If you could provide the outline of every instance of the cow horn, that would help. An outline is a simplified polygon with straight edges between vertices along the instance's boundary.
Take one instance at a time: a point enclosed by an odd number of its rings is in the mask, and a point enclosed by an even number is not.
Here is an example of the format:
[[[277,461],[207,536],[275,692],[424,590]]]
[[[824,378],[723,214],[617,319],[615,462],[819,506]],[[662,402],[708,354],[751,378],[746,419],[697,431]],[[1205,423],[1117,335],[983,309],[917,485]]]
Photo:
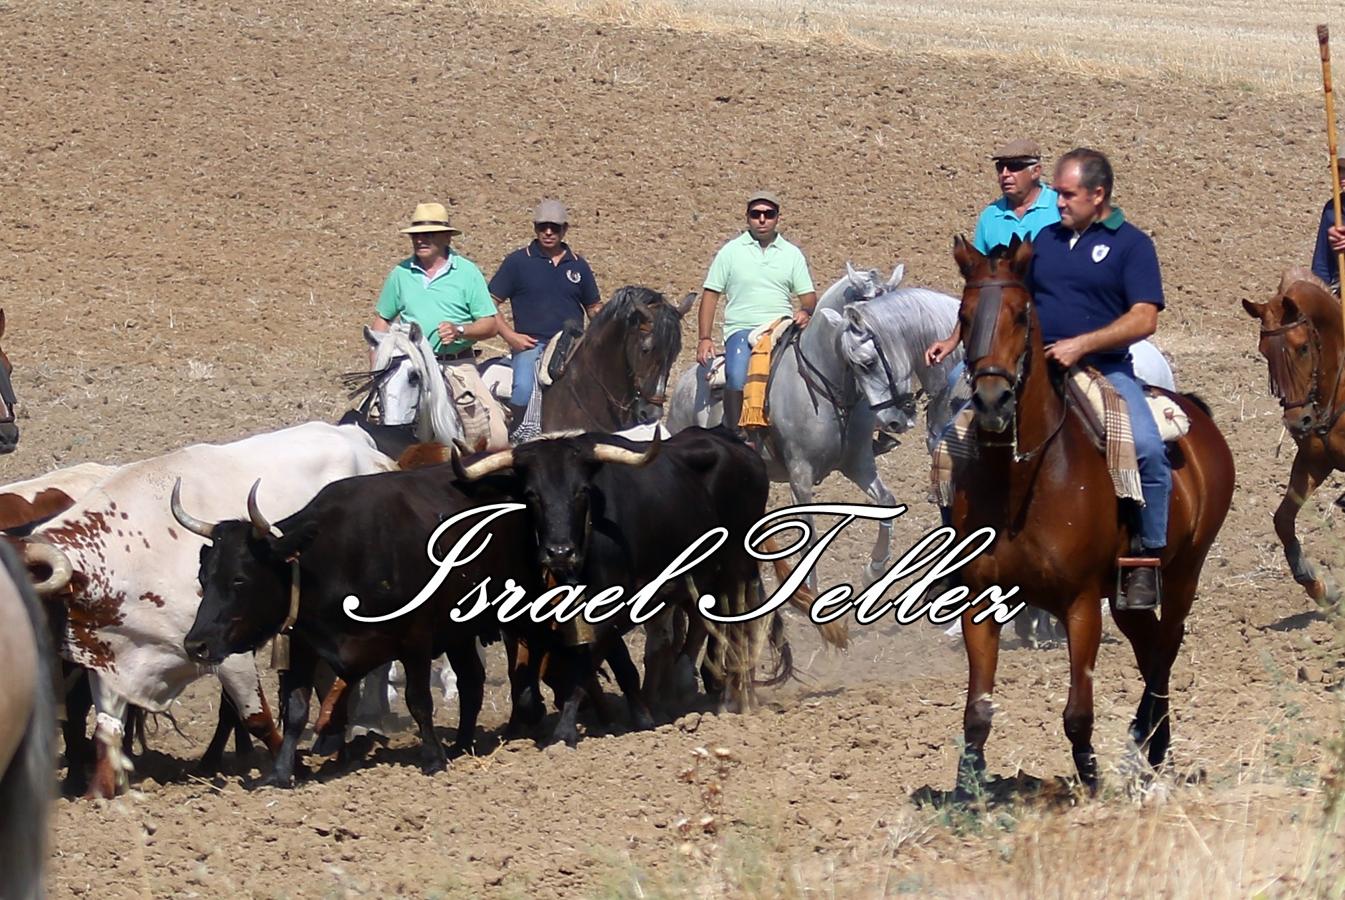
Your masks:
[[[661,433],[656,429],[649,446],[643,453],[609,444],[601,443],[596,444],[593,449],[594,458],[600,462],[636,466],[643,466],[651,462],[657,455],[661,446]]]
[[[505,449],[497,452],[463,468],[462,473],[465,480],[474,481],[491,474],[512,467],[514,460],[513,449]]]
[[[176,481],[172,490],[170,501],[171,510],[178,523],[191,532],[207,540],[213,540],[214,524],[196,518],[186,513],[181,504],[180,491],[182,481],[180,476]]]
[[[23,555],[26,565],[40,565],[48,567],[51,571],[50,577],[41,582],[35,582],[32,587],[40,595],[48,595],[59,591],[68,585],[73,575],[73,568],[67,556],[58,548],[43,541],[28,540],[23,543]]]
[[[272,534],[272,527],[259,510],[256,497],[260,486],[260,478],[254,482],[247,499],[247,507],[250,520],[257,537],[266,537]]]

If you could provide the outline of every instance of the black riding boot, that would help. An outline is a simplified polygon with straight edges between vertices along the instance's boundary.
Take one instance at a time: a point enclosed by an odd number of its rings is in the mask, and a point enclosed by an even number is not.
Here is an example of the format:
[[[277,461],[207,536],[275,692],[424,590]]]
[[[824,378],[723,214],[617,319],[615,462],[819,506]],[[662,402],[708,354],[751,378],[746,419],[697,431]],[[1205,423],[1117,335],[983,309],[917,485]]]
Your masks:
[[[745,433],[739,424],[741,417],[744,395],[743,390],[734,390],[726,388],[723,392],[723,410],[722,425],[740,439],[745,439]]]

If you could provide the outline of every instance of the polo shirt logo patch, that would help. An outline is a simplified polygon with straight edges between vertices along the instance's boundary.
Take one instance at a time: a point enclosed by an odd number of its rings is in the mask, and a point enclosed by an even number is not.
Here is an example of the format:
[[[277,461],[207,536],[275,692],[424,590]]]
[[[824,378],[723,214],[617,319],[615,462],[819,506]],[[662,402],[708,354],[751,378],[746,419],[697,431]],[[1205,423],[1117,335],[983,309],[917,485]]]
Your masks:
[[[581,276],[578,271],[571,269],[566,272],[566,276],[572,283],[577,284],[581,282]]]
[[[1093,247],[1091,256],[1094,263],[1101,263],[1107,256],[1110,249],[1108,245],[1100,244]]]

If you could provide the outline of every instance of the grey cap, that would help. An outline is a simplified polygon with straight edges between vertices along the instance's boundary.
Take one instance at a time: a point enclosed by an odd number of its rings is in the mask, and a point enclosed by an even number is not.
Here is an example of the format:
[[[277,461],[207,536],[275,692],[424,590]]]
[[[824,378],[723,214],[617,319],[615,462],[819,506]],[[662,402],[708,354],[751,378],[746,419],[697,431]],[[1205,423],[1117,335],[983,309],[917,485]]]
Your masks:
[[[758,190],[751,193],[747,199],[747,206],[749,207],[754,203],[760,201],[766,202],[776,207],[778,211],[781,207],[780,199],[775,193],[765,190]]]
[[[567,210],[564,204],[554,199],[543,199],[536,208],[534,215],[534,223],[552,223],[562,225],[568,225]]]
[[[1023,138],[1018,138],[1001,145],[990,158],[994,160],[1015,159],[1031,159],[1040,160],[1041,156],[1039,145],[1035,141]]]

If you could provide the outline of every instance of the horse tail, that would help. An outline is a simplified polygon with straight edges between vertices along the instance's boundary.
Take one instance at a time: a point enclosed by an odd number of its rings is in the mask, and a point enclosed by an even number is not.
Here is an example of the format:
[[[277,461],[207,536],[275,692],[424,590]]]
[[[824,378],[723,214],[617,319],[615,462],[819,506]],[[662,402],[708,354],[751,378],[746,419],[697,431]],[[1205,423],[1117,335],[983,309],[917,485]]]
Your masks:
[[[1181,394],[1205,414],[1209,418],[1213,419],[1213,414],[1211,409],[1207,403],[1198,395],[1192,392]]]
[[[14,584],[31,625],[37,649],[38,670],[35,674],[33,708],[14,756],[0,779],[0,871],[4,872],[6,897],[33,898],[44,896],[43,884],[48,842],[47,827],[48,812],[55,792],[54,699],[50,666],[53,660],[49,630],[44,612],[15,553],[7,543],[0,542],[0,561]]]

